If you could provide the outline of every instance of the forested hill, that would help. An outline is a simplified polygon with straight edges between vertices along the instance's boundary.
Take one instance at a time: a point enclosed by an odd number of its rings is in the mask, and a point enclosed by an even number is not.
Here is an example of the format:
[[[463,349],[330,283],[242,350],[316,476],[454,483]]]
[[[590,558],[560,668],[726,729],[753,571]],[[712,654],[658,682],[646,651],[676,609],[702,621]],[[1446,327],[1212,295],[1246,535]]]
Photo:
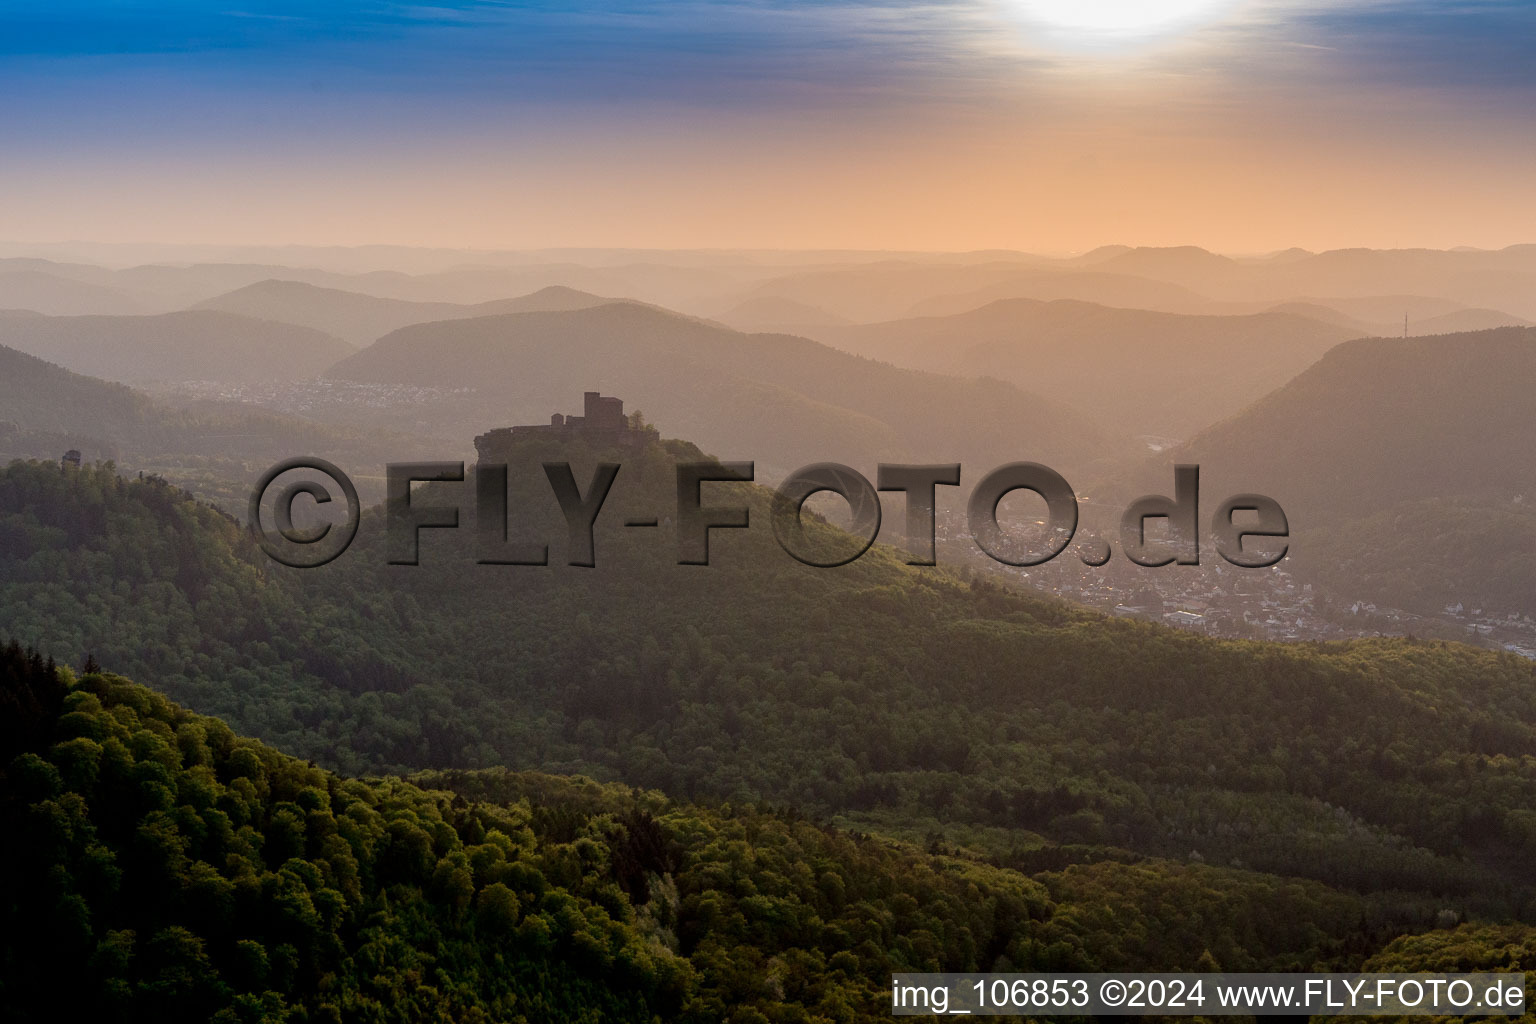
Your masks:
[[[1194,461],[1213,474],[1242,470],[1296,515],[1327,527],[1401,503],[1431,497],[1509,499],[1536,493],[1536,461],[1531,458],[1531,438],[1536,431],[1536,328],[1509,327],[1492,330],[1412,339],[1364,338],[1338,345],[1311,368],[1232,419],[1209,428],[1173,454],[1179,461]]]
[[[68,448],[91,448],[98,457],[115,455],[123,440],[136,439],[161,427],[154,403],[147,397],[123,385],[76,374],[26,353],[0,345],[0,401],[7,413],[0,425],[0,458],[29,455],[58,457]]]
[[[1344,597],[1432,615],[1456,603],[1498,618],[1536,613],[1536,465],[1531,440],[1536,430],[1536,328],[1509,328],[1411,339],[1362,339],[1341,344],[1311,368],[1239,415],[1200,434],[1168,459],[1200,464],[1203,484],[1217,494],[1253,488],[1281,502],[1291,520],[1295,569]]]
[[[691,446],[671,441],[628,456],[598,536],[595,570],[564,566],[563,532],[551,535],[550,567],[476,566],[469,536],[427,530],[420,566],[386,567],[381,526],[368,516],[354,548],[323,570],[289,571],[261,557],[238,524],[155,481],[125,482],[104,471],[17,464],[0,475],[0,631],[78,665],[89,653],[294,754],[346,771],[506,767],[590,775],[661,790],[679,798],[785,803],[852,825],[920,838],[939,833],[1024,867],[1061,867],[1111,848],[1306,877],[1386,901],[1405,920],[1522,914],[1535,911],[1527,866],[1536,836],[1536,665],[1461,646],[1390,639],[1324,647],[1219,642],[1139,623],[1114,621],[903,563],[882,547],[842,570],[807,569],[780,552],[767,528],[764,491],[743,485],[713,485],[709,503],[753,505],[754,528],[716,533],[709,567],[677,566],[669,531],[625,530],[627,509],[658,511],[675,501],[674,459],[699,457]],[[514,468],[514,509],[548,499],[538,461],[573,457],[582,482],[596,453],[533,447]]]
[[[934,857],[764,814],[731,815],[672,806],[658,797],[572,781],[491,778],[480,788],[539,785],[540,800],[473,801],[399,780],[349,781],[278,753],[116,676],[61,674],[14,648],[0,654],[0,704],[6,711],[0,759],[1,868],[13,883],[0,907],[0,1013],[16,1024],[59,1020],[250,1021],[695,1021],[779,1019],[883,1020],[882,996],[892,969],[976,969],[978,963],[1025,961],[1049,933],[1046,889],[1011,872]],[[1306,895],[1326,913],[1345,901],[1320,889]],[[1058,940],[1057,958],[1071,958],[1072,945]]]
[[[128,386],[78,374],[34,356],[0,345],[0,464],[16,458],[58,459],[68,449],[80,450],[86,462],[115,461],[120,469],[162,474],[232,508],[242,508],[247,502],[246,481],[274,462],[297,451],[321,450],[342,461],[377,465],[389,458],[421,456],[431,441],[392,433],[345,429],[289,415],[236,404],[204,403],[193,409],[170,406]]]
[[[209,310],[190,310],[149,316],[79,316],[61,317],[0,315],[0,342],[82,373],[122,382],[209,380],[228,382],[295,380],[315,374],[355,350],[339,339],[308,328]]]
[[[657,795],[583,780],[492,772],[351,781],[282,754],[115,675],[61,671],[15,647],[0,651],[0,868],[11,882],[0,902],[0,1015],[17,1024],[78,1020],[275,1024],[306,1021],[713,1022],[885,1021],[892,971],[1076,970],[1222,966],[1243,971],[1355,966],[1394,930],[1367,900],[1318,885],[1205,866],[1113,860],[1030,877],[965,856],[843,832],[779,811],[682,806]],[[1529,941],[1526,929],[1506,928],[1469,936],[1417,935],[1392,956],[1481,955],[1494,965],[1503,943]]]

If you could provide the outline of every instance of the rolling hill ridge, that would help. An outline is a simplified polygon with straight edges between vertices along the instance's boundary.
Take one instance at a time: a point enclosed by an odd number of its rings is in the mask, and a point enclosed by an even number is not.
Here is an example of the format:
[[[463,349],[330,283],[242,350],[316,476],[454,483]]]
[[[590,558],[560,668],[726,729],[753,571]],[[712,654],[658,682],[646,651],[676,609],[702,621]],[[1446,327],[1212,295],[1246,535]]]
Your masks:
[[[967,376],[989,375],[1050,396],[1095,417],[1116,433],[1183,438],[1236,412],[1306,368],[1337,342],[1357,335],[1353,328],[1283,312],[1235,316],[1190,315],[1117,308],[1066,300],[1047,302],[1012,298],[961,314],[819,330],[818,338],[847,350],[902,365]]]
[[[616,304],[580,310],[517,314],[417,325],[399,330],[327,370],[328,377],[351,381],[477,389],[440,412],[470,437],[491,425],[547,422],[551,397],[597,390],[618,396],[670,432],[706,438],[711,450],[757,460],[784,473],[812,461],[841,461],[873,471],[873,462],[979,460],[981,465],[1024,458],[1060,463],[1062,473],[1115,452],[1116,442],[1064,406],[999,381],[972,381],[903,369],[850,355],[804,338],[739,333],[715,324],[636,304]]]
[[[364,347],[386,334],[410,324],[518,312],[578,309],[615,301],[561,286],[549,286],[526,296],[473,304],[410,301],[322,287],[297,281],[266,280],[199,303],[196,308],[300,325],[343,339],[357,347]]]
[[[0,316],[0,343],[84,374],[127,383],[162,381],[207,380],[227,382],[289,380],[312,376],[354,350],[339,339],[305,327],[208,310],[198,310],[147,316]]]

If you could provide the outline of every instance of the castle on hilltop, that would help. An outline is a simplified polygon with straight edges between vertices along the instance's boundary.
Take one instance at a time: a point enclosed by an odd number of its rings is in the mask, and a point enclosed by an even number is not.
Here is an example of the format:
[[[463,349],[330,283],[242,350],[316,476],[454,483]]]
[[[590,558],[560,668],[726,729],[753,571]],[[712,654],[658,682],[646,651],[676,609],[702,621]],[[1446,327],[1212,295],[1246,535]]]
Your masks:
[[[625,414],[622,400],[615,397],[605,397],[599,391],[584,392],[583,414],[579,416],[553,413],[548,424],[520,425],[494,429],[476,437],[475,444],[480,462],[504,461],[498,455],[508,443],[538,438],[564,442],[580,440],[592,445],[640,448],[655,431],[633,423]]]

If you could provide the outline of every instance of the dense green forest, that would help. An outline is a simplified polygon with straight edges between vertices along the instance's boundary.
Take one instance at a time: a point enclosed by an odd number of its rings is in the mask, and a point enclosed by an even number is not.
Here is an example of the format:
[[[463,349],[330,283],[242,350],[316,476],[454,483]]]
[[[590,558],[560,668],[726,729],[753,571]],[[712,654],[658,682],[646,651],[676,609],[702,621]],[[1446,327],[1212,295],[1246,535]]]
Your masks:
[[[781,810],[676,804],[653,792],[548,775],[450,771],[402,779],[349,780],[262,745],[118,676],[60,670],[15,646],[0,652],[0,824],[10,841],[0,848],[0,871],[18,880],[0,901],[0,1002],[8,1020],[301,1021],[533,1021],[842,1022],[885,1019],[891,971],[1207,967],[1274,970],[1358,965],[1385,934],[1365,899],[1314,884],[1200,865],[1108,861],[1029,876],[956,851],[918,847],[833,828]],[[1459,958],[1458,963],[1490,963],[1531,938],[1523,927],[1398,942],[1378,958]]]
[[[1401,503],[1330,529],[1318,529],[1296,543],[1298,567],[1336,592],[1425,614],[1439,614],[1447,603],[1460,604],[1468,614],[1475,609],[1502,618],[1512,613],[1536,616],[1531,593],[1536,576],[1536,500],[1511,501],[1431,498]]]
[[[1323,646],[1222,642],[1097,615],[935,570],[910,568],[884,547],[835,571],[801,567],[778,549],[767,526],[766,492],[746,485],[711,485],[710,504],[750,503],[755,527],[714,534],[710,567],[678,566],[669,529],[640,533],[618,526],[632,510],[665,511],[674,501],[673,460],[699,457],[690,445],[671,441],[628,456],[598,528],[596,569],[564,566],[564,533],[536,463],[552,453],[532,446],[512,472],[518,521],[551,540],[550,567],[476,566],[471,530],[423,532],[421,566],[387,566],[380,517],[370,512],[353,549],[326,568],[302,573],[267,561],[236,521],[157,480],[125,481],[105,470],[16,463],[0,475],[0,630],[78,666],[93,657],[291,753],[346,773],[507,768],[584,775],[661,791],[678,800],[788,806],[844,827],[897,836],[936,849],[970,849],[1024,873],[1057,872],[1067,898],[1077,870],[1120,871],[1147,856],[1310,879],[1366,901],[1371,936],[1424,929],[1437,921],[1526,919],[1536,911],[1528,865],[1536,833],[1536,665],[1518,658],[1437,642],[1382,640]],[[593,453],[567,452],[583,482]]]

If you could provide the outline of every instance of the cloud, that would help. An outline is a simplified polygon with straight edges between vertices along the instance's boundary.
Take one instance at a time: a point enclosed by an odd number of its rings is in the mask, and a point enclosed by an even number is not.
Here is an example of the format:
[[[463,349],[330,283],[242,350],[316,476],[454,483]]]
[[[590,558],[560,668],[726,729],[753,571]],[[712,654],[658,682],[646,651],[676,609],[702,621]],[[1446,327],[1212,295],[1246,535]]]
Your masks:
[[[171,67],[237,89],[243,79],[272,90],[275,74],[323,75],[337,87],[365,91],[458,94],[468,103],[566,100],[622,103],[650,99],[719,106],[843,102],[853,104],[980,94],[996,73],[996,57],[977,44],[988,30],[980,0],[944,4],[909,0],[805,0],[788,3],[753,0],[697,0],[547,4],[465,0],[435,4],[277,2],[222,9],[192,2],[60,3],[0,11],[0,56],[33,77],[80,72],[131,76],[142,67]]]
[[[0,10],[0,56],[24,60],[28,74],[47,75],[50,62],[76,69],[82,57],[107,74],[159,61],[233,84],[246,77],[267,90],[287,71],[355,90],[460,95],[467,103],[546,101],[627,103],[652,99],[707,106],[844,105],[990,101],[1029,89],[1032,72],[1096,60],[1133,75],[1167,73],[1215,75],[1241,88],[1302,90],[1320,84],[1480,93],[1497,106],[1536,91],[1529,50],[1536,37],[1536,4],[1454,0],[1364,0],[1331,4],[1313,0],[1234,0],[1223,17],[1150,55],[1058,54],[1019,17],[1024,0],[669,0],[544,3],[460,0],[428,4],[357,0],[321,4],[282,0],[221,8],[193,0],[134,0],[106,5],[90,0],[60,0]]]
[[[1289,65],[1306,74],[1326,76],[1329,88],[1344,79],[1369,86],[1410,89],[1529,93],[1536,89],[1530,53],[1536,42],[1536,3],[1488,3],[1481,0],[1357,0],[1347,3],[1329,3],[1316,0],[1258,0],[1240,7],[1237,15],[1219,31],[1234,69],[1241,67],[1257,78],[1277,74],[1287,66],[1282,49],[1315,51],[1319,59],[1306,65]]]

